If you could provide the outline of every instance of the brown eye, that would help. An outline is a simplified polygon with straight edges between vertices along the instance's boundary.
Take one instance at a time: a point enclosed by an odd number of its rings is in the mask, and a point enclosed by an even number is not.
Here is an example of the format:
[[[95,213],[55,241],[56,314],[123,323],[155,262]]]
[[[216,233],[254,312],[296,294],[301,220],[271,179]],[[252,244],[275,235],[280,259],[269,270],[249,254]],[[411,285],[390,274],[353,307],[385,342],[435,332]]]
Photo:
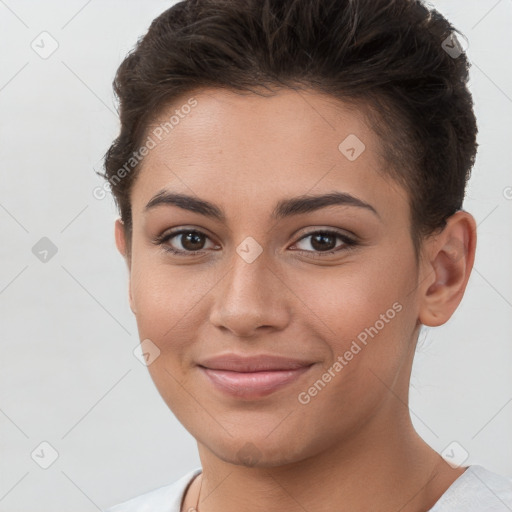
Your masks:
[[[333,250],[336,246],[336,236],[330,234],[324,233],[318,233],[311,236],[311,246],[316,250],[320,251],[327,250]]]
[[[322,252],[329,253],[337,252],[357,245],[356,241],[341,233],[333,231],[317,231],[308,234],[300,239],[295,245],[297,246],[300,251],[308,253],[317,253],[321,254]],[[300,243],[304,243],[302,247],[299,246]]]
[[[189,232],[187,233],[182,233],[176,236],[180,236],[180,241],[185,250],[194,251],[203,249],[205,241],[203,235],[197,232]]]
[[[161,236],[154,240],[154,243],[163,247],[163,249],[174,254],[185,255],[192,255],[203,252],[210,247],[206,247],[206,243],[209,239],[207,235],[199,231],[191,229],[181,229],[183,230],[176,231],[161,235]],[[215,248],[214,244],[209,248]]]

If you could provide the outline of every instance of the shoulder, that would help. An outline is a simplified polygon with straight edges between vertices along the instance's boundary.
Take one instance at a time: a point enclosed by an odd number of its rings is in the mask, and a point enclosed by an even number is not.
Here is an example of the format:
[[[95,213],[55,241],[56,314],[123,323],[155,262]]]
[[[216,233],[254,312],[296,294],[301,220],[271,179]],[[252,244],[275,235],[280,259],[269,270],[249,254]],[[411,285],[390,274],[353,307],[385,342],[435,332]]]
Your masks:
[[[195,476],[201,472],[201,468],[196,468],[171,484],[157,488],[116,505],[109,508],[104,512],[180,512],[181,501],[185,491],[189,484]]]
[[[429,512],[510,512],[512,509],[512,478],[497,474],[479,465],[471,465],[446,491],[434,506]]]

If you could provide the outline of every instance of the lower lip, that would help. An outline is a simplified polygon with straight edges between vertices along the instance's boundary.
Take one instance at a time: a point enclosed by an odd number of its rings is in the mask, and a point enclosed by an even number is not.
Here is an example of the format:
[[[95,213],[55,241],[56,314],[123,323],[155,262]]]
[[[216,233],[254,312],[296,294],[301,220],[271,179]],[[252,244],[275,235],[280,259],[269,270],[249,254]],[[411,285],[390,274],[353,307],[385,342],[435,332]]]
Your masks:
[[[258,372],[240,372],[221,370],[215,370],[203,367],[199,367],[200,369],[214,385],[218,389],[223,392],[239,398],[250,399],[260,398],[268,395],[280,389],[296,380],[308,371],[312,365],[291,370],[262,371]]]

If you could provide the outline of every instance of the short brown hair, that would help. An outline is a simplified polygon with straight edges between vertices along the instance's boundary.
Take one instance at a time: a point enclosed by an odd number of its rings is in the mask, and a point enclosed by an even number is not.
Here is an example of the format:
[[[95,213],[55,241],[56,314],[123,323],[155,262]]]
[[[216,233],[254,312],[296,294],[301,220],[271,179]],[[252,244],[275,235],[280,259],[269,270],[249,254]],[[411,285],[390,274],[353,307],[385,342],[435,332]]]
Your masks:
[[[105,155],[105,173],[101,175],[110,182],[116,203],[130,240],[132,226],[130,192],[136,176],[138,165],[120,179],[118,172],[140,147],[149,122],[168,104],[183,94],[205,87],[252,91],[283,87],[312,89],[367,109],[373,120],[371,126],[382,139],[390,174],[409,191],[411,211],[411,229],[416,248],[420,237],[443,227],[447,218],[462,207],[466,184],[475,159],[477,130],[472,98],[467,86],[469,63],[464,53],[444,51],[456,30],[437,10],[429,9],[419,0],[184,0],[172,6],[153,21],[147,33],[120,65],[114,81],[114,89],[119,101],[121,131]]]

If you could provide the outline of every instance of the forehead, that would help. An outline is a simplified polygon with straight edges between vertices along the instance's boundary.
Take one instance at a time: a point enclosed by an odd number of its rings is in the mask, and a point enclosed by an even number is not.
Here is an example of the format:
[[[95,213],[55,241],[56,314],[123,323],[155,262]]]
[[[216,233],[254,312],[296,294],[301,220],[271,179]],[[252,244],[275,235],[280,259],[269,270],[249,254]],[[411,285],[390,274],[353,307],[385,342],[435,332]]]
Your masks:
[[[284,88],[264,96],[255,93],[216,89],[202,89],[176,100],[161,112],[149,129],[163,128],[162,139],[182,146],[185,151],[193,149],[195,153],[203,151],[211,152],[212,147],[221,148],[239,156],[245,151],[254,158],[256,151],[261,159],[283,157],[301,159],[305,156],[320,158],[328,149],[338,151],[338,144],[349,135],[355,135],[367,145],[371,145],[374,155],[378,150],[380,141],[365,121],[362,111],[353,105],[312,90],[300,91]],[[194,101],[195,107],[187,107]]]
[[[183,96],[161,111],[148,128],[146,136],[153,139],[155,145],[144,158],[132,195],[133,210],[142,209],[153,195],[165,188],[199,196],[211,200],[225,209],[257,203],[267,212],[275,203],[277,198],[314,193],[339,191],[351,194],[370,202],[396,204],[397,197],[402,201],[406,192],[385,174],[385,161],[381,155],[382,142],[368,124],[362,112],[355,107],[318,92],[282,89],[269,96],[216,89],[203,89]]]

